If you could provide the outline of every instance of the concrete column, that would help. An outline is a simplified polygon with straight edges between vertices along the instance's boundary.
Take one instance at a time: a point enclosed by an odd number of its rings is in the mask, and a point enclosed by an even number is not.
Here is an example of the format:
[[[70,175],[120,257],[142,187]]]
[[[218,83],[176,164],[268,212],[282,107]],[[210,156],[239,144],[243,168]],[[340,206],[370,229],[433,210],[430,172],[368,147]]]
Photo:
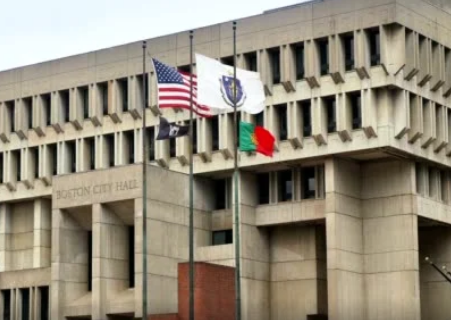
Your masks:
[[[360,207],[360,168],[357,163],[343,160],[332,159],[327,161],[325,165],[327,190],[326,195],[326,221],[327,255],[328,309],[329,320],[364,320],[364,287],[363,264],[363,228]]]
[[[51,263],[51,204],[49,200],[42,199],[38,199],[34,201],[34,225],[33,232],[34,236],[33,245],[33,267],[36,268],[50,267]]]
[[[4,203],[5,204],[0,204],[0,272],[8,271],[10,268],[11,258],[10,245],[11,223],[11,217],[9,205]]]

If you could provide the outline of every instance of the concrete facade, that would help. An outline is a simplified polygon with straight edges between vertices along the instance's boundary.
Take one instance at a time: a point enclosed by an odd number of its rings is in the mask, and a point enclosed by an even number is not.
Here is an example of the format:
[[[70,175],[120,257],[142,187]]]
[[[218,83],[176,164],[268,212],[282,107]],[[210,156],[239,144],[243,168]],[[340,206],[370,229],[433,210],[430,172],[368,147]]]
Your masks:
[[[313,319],[322,315],[334,320],[446,320],[451,313],[451,286],[423,260],[428,255],[441,265],[451,266],[451,144],[451,8],[446,0],[320,0],[275,10],[237,21],[237,66],[261,72],[267,98],[265,111],[259,115],[240,114],[242,120],[266,126],[277,137],[274,158],[244,152],[239,155],[240,174],[238,186],[232,184],[233,154],[233,126],[231,114],[225,113],[211,119],[197,118],[194,162],[195,180],[195,260],[231,267],[235,266],[233,238],[233,190],[239,193],[243,319],[276,320]],[[142,106],[142,43],[130,44],[0,72],[0,315],[18,320],[28,313],[31,319],[131,319],[141,317],[142,272],[149,274],[149,308],[153,316],[178,313],[177,267],[188,259],[188,138],[155,142],[160,113],[171,121],[186,123],[190,113],[176,109],[158,110],[153,69],[147,69],[149,104]],[[228,64],[232,55],[232,25],[228,22],[194,30],[194,50]],[[189,62],[189,40],[188,31],[148,40],[149,55],[175,67],[186,68]],[[148,180],[148,270],[142,270],[142,179]],[[140,164],[145,156],[149,161],[149,175],[143,178]],[[150,144],[149,155],[141,154],[142,138]],[[147,132],[142,131],[142,112],[147,112]]]

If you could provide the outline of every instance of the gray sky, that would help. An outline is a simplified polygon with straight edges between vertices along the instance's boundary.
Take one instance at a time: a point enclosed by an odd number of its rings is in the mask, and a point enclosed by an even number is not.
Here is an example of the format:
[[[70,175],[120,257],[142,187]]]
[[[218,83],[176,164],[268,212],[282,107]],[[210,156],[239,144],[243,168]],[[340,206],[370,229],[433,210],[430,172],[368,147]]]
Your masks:
[[[0,0],[2,13],[0,21],[0,70],[4,70],[90,51],[139,40],[191,29],[261,13],[265,10],[296,4],[306,0],[115,0],[78,0],[74,1],[56,0]]]

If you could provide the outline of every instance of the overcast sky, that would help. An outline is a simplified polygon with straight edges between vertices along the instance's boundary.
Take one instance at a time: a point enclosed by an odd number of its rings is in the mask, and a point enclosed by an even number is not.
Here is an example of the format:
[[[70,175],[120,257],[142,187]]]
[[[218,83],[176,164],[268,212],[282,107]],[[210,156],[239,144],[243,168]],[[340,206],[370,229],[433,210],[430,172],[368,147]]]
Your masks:
[[[0,0],[0,70],[4,70],[90,51],[195,28],[257,14],[267,10],[299,3],[306,0],[115,0],[77,0],[73,1],[57,0]]]

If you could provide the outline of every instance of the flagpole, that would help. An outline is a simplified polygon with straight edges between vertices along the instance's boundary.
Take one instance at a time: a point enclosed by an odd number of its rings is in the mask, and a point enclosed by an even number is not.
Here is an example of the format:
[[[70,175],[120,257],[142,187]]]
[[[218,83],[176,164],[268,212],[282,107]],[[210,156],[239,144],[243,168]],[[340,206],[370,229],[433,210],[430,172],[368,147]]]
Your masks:
[[[142,283],[142,320],[147,319],[148,312],[147,299],[147,156],[146,129],[146,105],[147,101],[146,90],[146,79],[145,75],[146,67],[146,51],[147,45],[145,40],[142,44],[143,51],[142,94],[143,113],[142,122],[142,159],[143,157],[142,165],[143,178],[142,195],[142,213],[143,219],[142,226],[143,246],[142,250],[143,250],[142,270],[143,274]]]
[[[193,140],[194,136],[193,127],[193,31],[190,31],[189,35],[190,43],[190,105],[189,138],[190,143],[189,144],[189,320],[195,320],[194,299],[194,210],[193,205],[194,201],[193,170]]]
[[[241,320],[241,288],[240,243],[239,199],[238,194],[238,177],[239,173],[238,162],[238,139],[239,129],[237,107],[237,88],[236,67],[237,63],[236,50],[236,20],[233,23],[233,48],[234,64],[233,68],[234,80],[234,91],[233,93],[234,97],[233,101],[234,107],[234,128],[235,132],[234,137],[234,207],[235,237],[235,278],[236,312],[236,320]]]

